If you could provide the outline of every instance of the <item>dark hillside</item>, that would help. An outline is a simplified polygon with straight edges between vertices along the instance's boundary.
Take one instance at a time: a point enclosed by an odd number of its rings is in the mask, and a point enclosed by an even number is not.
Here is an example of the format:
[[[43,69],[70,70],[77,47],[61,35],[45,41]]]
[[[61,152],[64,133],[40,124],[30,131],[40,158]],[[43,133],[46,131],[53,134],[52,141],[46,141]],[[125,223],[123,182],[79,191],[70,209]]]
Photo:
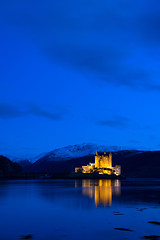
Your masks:
[[[160,178],[160,151],[152,151],[154,152],[148,151],[144,151],[146,152],[139,153],[134,155],[126,156],[121,155],[120,153],[115,156],[113,156],[113,163],[120,164],[121,164],[124,174],[128,177],[137,177]]]
[[[10,160],[7,158],[1,155],[0,156],[0,176],[1,178],[6,177],[13,177],[17,176],[22,173],[22,169],[18,163],[15,163]]]

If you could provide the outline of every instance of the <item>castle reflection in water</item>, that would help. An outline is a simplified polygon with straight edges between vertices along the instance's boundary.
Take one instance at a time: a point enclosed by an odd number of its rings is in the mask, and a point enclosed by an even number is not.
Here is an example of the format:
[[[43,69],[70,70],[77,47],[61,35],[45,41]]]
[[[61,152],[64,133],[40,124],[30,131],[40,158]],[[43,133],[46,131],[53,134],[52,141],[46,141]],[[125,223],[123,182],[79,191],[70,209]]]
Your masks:
[[[94,198],[94,200],[96,207],[101,206],[111,206],[112,204],[112,200],[113,196],[119,196],[121,193],[121,184],[120,180],[111,180],[107,179],[107,180],[102,179],[98,179],[94,180],[85,179],[80,182],[77,179],[75,182],[75,187],[82,187],[82,193],[84,196],[88,196],[90,198]]]

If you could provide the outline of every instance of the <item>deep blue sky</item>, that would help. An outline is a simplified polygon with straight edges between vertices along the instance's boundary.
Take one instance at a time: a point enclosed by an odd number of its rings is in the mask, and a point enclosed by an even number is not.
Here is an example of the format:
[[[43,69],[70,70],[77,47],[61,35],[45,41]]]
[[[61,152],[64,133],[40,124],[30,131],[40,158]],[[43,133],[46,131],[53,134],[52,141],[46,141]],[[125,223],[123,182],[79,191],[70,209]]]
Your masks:
[[[160,0],[77,0],[22,0],[0,0],[0,7],[0,128],[0,154],[8,154],[23,157],[33,156],[66,145],[86,142],[142,149],[160,149],[160,143],[160,22]]]

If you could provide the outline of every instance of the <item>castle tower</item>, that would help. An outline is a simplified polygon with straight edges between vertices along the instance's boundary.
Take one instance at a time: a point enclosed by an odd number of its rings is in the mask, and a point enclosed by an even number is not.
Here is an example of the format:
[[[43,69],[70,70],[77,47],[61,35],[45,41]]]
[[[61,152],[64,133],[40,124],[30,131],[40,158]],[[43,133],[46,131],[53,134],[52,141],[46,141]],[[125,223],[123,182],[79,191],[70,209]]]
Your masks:
[[[112,153],[109,153],[109,156],[105,151],[103,155],[99,155],[97,151],[96,153],[95,160],[95,168],[108,168],[112,169]]]
[[[109,167],[108,168],[112,169],[112,153],[110,151],[109,156],[109,165],[108,163]]]
[[[97,151],[96,150],[95,163],[95,168],[99,168],[100,166],[100,156],[99,156]]]

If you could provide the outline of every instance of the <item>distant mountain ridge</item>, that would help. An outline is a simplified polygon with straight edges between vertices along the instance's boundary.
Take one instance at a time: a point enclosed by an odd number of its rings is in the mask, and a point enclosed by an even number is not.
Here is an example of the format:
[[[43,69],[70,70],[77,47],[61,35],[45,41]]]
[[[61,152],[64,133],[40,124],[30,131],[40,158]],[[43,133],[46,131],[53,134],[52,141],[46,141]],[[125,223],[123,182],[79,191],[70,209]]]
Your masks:
[[[121,157],[120,158],[125,155],[125,157],[133,156],[140,153],[142,153],[136,150],[121,150],[121,147],[100,145],[89,143],[84,143],[82,144],[70,145],[65,147],[59,148],[49,152],[48,153],[39,155],[39,159],[37,156],[37,160],[30,162],[31,161],[24,160],[19,162],[20,166],[24,169],[25,172],[42,172],[40,173],[51,172],[59,173],[68,172],[73,172],[75,168],[76,167],[80,167],[89,163],[90,162],[94,162],[94,157],[96,153],[96,151],[103,152],[112,152],[113,154],[113,162],[116,156],[119,156],[120,151],[121,153]],[[116,160],[114,165],[117,164]]]
[[[62,173],[73,172],[75,168],[76,167],[80,167],[89,163],[90,162],[94,162],[95,160],[95,155],[96,151],[94,149],[94,152],[90,151],[89,150],[88,154],[83,152],[83,155],[79,155],[78,153],[73,155],[74,157],[70,156],[66,158],[66,154],[64,158],[58,157],[52,154],[52,152],[50,156],[50,153],[41,158],[32,164],[30,169],[34,172],[43,172],[41,173],[48,172]],[[113,165],[119,164],[122,165],[122,173],[126,175],[127,171],[126,169],[126,165],[127,159],[133,158],[138,155],[142,155],[140,154],[143,153],[136,150],[123,150],[125,151],[120,150],[122,151],[117,151],[113,152],[112,150],[113,160]],[[102,150],[106,152],[106,148]],[[97,150],[102,151],[100,148]],[[27,168],[28,170],[28,165]]]
[[[89,163],[90,162],[94,162],[94,158],[96,151],[105,152],[112,152],[113,158],[113,166],[117,164],[117,165],[121,165],[122,169],[122,174],[127,177],[152,178],[160,178],[160,151],[150,151],[128,150],[130,149],[121,150],[121,148],[113,147],[99,146],[95,144],[78,144],[80,145],[69,146],[62,148],[56,149],[46,154],[41,154],[35,162],[31,162],[27,160],[21,161],[15,166],[20,165],[24,173],[66,173],[73,172],[76,167],[80,167]],[[5,157],[5,166],[10,165],[8,166],[13,166],[11,161]],[[0,172],[2,172],[1,168],[3,164],[0,164]]]
[[[150,178],[160,178],[160,151],[148,151],[128,150],[122,150],[118,151],[112,151],[113,159],[113,165],[121,165],[122,169],[122,174],[126,176],[127,177]],[[90,150],[88,155],[78,157],[76,154],[73,155],[77,157],[62,158],[58,158],[53,155],[46,155],[35,162],[31,165],[30,171],[34,172],[49,173],[66,173],[73,172],[75,168],[76,167],[80,167],[89,163],[90,162],[94,162],[95,150],[93,155],[91,151]]]
[[[114,152],[122,149],[120,147],[112,146],[108,146],[100,145],[89,143],[84,143],[82,144],[70,145],[65,147],[59,148],[49,152],[48,153],[43,155],[38,159],[36,160],[43,159],[49,161],[64,161],[69,160],[74,158],[78,158],[93,155],[95,155],[96,151],[103,152]]]
[[[14,156],[6,155],[4,155],[13,161],[14,162],[18,162],[16,163],[28,161],[31,163],[33,163],[40,159],[44,159],[50,161],[56,161],[69,160],[73,158],[77,158],[86,156],[91,155],[95,155],[96,151],[103,152],[114,152],[123,150],[124,151],[132,150],[132,148],[126,147],[108,146],[95,144],[89,143],[84,143],[80,144],[70,145],[63,147],[54,149],[54,150],[48,152],[42,153],[34,157],[30,158],[23,158],[25,157],[19,158],[21,157],[18,158]]]

